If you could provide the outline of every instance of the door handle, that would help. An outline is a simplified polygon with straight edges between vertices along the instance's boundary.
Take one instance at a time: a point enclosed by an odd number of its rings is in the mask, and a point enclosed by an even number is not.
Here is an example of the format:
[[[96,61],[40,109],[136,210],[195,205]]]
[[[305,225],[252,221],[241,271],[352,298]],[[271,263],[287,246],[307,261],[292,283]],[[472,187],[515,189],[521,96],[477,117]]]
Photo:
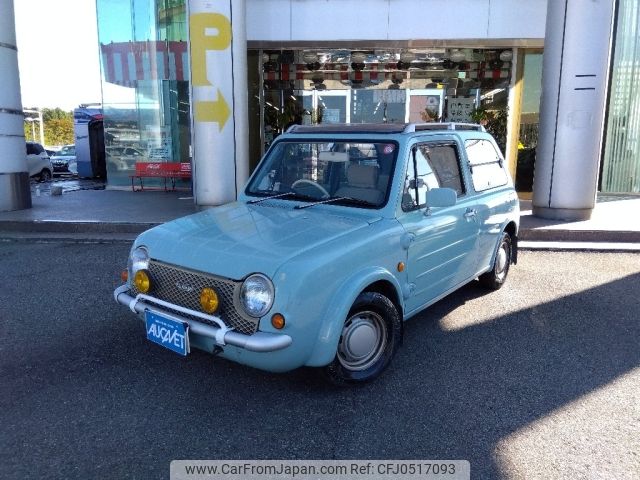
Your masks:
[[[475,217],[477,215],[477,211],[476,210],[471,208],[467,208],[464,214],[464,216],[466,219],[470,219]]]

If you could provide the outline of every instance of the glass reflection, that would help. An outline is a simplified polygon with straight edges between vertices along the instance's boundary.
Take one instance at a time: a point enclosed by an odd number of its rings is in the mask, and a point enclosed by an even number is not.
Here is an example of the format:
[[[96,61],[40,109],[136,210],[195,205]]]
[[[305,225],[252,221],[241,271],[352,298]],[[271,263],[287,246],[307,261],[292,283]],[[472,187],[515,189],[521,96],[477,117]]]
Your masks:
[[[130,176],[135,170],[137,162],[190,162],[190,118],[188,81],[189,75],[185,0],[97,0],[98,18],[98,30],[101,56],[105,143],[109,184],[114,187],[130,185]]]

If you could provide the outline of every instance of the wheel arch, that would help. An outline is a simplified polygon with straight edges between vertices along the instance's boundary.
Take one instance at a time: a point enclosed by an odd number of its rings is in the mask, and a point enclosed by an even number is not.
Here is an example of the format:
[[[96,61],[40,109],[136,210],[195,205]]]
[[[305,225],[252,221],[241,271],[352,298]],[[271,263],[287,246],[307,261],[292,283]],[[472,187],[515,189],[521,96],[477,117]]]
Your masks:
[[[518,256],[518,228],[515,221],[511,220],[505,227],[503,231],[509,234],[511,238],[512,242],[512,255],[511,259],[513,264],[517,264]]]
[[[398,310],[401,320],[403,309],[401,291],[399,283],[392,273],[382,267],[375,267],[368,270],[362,271],[352,275],[334,290],[335,298],[339,300],[332,304],[325,312],[322,323],[319,328],[314,348],[306,364],[308,366],[324,366],[330,363],[335,356],[344,321],[358,296],[365,292],[375,292],[384,295],[391,300]]]
[[[385,280],[379,280],[369,285],[363,289],[360,293],[371,292],[379,293],[383,295],[388,298],[395,306],[401,318],[403,318],[403,304],[401,300],[401,296],[395,286],[388,280],[384,279]]]

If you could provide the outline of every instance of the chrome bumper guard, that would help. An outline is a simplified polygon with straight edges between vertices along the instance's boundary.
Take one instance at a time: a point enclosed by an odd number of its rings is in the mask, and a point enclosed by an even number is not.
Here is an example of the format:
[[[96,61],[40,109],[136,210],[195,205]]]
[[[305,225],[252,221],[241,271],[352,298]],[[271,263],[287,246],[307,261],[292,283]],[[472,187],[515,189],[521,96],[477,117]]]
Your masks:
[[[217,326],[210,325],[191,319],[167,312],[168,315],[181,321],[188,323],[190,329],[193,333],[213,339],[220,346],[231,345],[251,351],[258,352],[269,352],[284,349],[292,343],[292,339],[289,335],[264,332],[257,332],[251,335],[246,335],[232,330],[218,317],[189,309],[142,294],[132,297],[129,293],[128,285],[123,285],[114,290],[114,297],[117,303],[127,306],[133,313],[142,314],[147,310],[162,312],[157,306],[144,302],[147,298],[155,304],[167,307],[175,311],[179,311],[185,314],[198,317],[216,324]]]

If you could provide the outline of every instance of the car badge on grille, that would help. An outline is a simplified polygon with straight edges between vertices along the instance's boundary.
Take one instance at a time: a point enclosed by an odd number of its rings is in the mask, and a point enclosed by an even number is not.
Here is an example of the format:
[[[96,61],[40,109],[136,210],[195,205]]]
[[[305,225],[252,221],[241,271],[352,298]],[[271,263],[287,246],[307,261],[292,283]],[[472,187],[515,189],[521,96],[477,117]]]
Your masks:
[[[194,287],[191,286],[187,284],[180,282],[175,282],[174,285],[180,290],[187,293],[191,293],[195,290]]]

